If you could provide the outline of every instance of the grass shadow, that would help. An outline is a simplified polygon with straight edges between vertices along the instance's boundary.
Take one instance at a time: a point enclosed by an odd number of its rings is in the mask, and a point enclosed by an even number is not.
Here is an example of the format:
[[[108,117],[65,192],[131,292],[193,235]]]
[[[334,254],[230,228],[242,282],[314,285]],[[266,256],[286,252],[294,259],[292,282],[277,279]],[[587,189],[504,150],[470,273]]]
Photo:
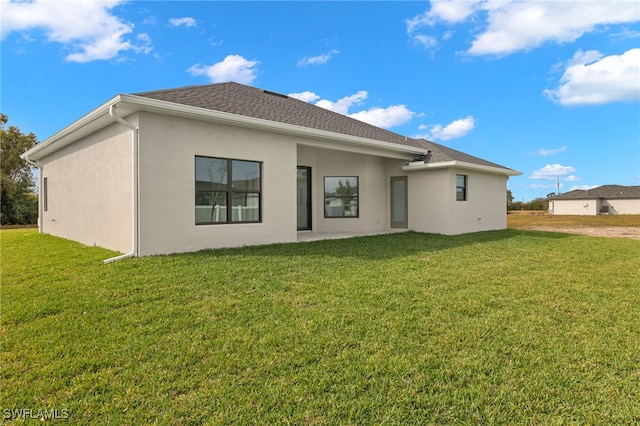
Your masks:
[[[236,248],[202,250],[188,255],[198,257],[206,257],[261,256],[326,256],[342,258],[350,257],[366,260],[381,260],[407,256],[423,252],[433,252],[477,244],[483,244],[527,236],[533,237],[554,239],[570,237],[571,235],[562,233],[507,229],[496,231],[486,231],[452,236],[437,234],[421,233],[412,231],[401,233],[386,234],[371,236],[363,236],[341,239],[265,245]]]

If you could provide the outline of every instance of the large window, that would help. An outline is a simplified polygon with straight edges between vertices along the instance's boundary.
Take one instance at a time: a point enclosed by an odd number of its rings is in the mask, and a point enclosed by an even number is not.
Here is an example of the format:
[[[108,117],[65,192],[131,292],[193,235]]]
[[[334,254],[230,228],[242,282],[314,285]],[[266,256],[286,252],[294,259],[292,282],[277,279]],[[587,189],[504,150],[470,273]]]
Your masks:
[[[261,222],[261,163],[259,162],[195,156],[195,224],[242,223]]]
[[[467,199],[467,175],[456,175],[456,200],[459,201],[466,201]]]
[[[350,177],[324,177],[324,210],[326,218],[349,217],[358,217],[359,213],[358,208],[358,176]]]

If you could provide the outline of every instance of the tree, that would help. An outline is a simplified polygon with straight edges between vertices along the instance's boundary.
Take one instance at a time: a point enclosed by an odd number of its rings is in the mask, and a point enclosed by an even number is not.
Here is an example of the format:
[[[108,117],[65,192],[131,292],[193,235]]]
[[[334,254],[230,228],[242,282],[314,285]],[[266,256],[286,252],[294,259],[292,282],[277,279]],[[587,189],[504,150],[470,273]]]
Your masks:
[[[507,209],[509,210],[513,202],[514,198],[511,190],[507,190]]]
[[[535,198],[529,203],[529,207],[528,210],[548,210],[548,200],[544,198]]]
[[[338,188],[336,188],[336,194],[342,198],[343,207],[345,212],[351,212],[352,206],[352,202],[356,193],[356,188],[352,187],[348,178],[343,185],[342,180],[338,180]]]
[[[16,126],[5,127],[8,121],[8,117],[0,112],[0,154],[1,158],[0,167],[1,178],[0,183],[0,223],[4,225],[9,224],[26,224],[35,223],[38,215],[37,199],[33,174],[33,167],[21,158],[20,155],[37,144],[36,136],[32,133],[25,135]]]

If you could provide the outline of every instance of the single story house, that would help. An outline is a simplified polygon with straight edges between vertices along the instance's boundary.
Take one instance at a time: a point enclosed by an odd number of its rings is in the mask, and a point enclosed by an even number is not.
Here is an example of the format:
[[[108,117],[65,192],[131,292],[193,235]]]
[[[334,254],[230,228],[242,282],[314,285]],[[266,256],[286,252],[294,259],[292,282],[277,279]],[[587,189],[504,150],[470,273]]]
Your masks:
[[[610,214],[640,214],[640,186],[603,185],[595,188],[585,190],[581,189],[574,190],[566,193],[560,194],[549,199],[549,213],[556,215],[587,215]]]
[[[299,231],[322,233],[374,233],[399,229],[433,233],[456,234],[506,228],[506,181],[520,172],[425,140],[406,137],[285,95],[235,83],[222,83],[116,96],[21,155],[40,170],[40,231],[91,245],[97,245],[134,256],[196,251],[201,249],[297,241]]]

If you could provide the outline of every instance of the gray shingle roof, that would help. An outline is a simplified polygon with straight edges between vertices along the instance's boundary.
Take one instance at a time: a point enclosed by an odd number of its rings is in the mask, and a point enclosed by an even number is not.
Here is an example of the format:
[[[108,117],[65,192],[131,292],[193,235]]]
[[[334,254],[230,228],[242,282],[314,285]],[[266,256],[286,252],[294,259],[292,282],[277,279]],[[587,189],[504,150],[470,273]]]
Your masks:
[[[598,187],[586,190],[580,189],[567,192],[554,197],[553,199],[562,200],[600,199],[598,198],[611,199],[640,199],[640,186],[603,185],[603,186]]]
[[[465,153],[421,138],[420,141],[429,151],[424,163],[433,163],[453,161],[459,161],[493,167],[507,169],[509,168],[503,166]]]
[[[156,91],[138,93],[134,95],[175,103],[277,122],[391,143],[419,148],[424,148],[430,151],[425,162],[436,163],[434,162],[462,161],[482,165],[507,169],[508,168],[423,139],[416,139],[397,134],[332,111],[280,94],[236,83],[231,82],[206,85],[192,86]]]

